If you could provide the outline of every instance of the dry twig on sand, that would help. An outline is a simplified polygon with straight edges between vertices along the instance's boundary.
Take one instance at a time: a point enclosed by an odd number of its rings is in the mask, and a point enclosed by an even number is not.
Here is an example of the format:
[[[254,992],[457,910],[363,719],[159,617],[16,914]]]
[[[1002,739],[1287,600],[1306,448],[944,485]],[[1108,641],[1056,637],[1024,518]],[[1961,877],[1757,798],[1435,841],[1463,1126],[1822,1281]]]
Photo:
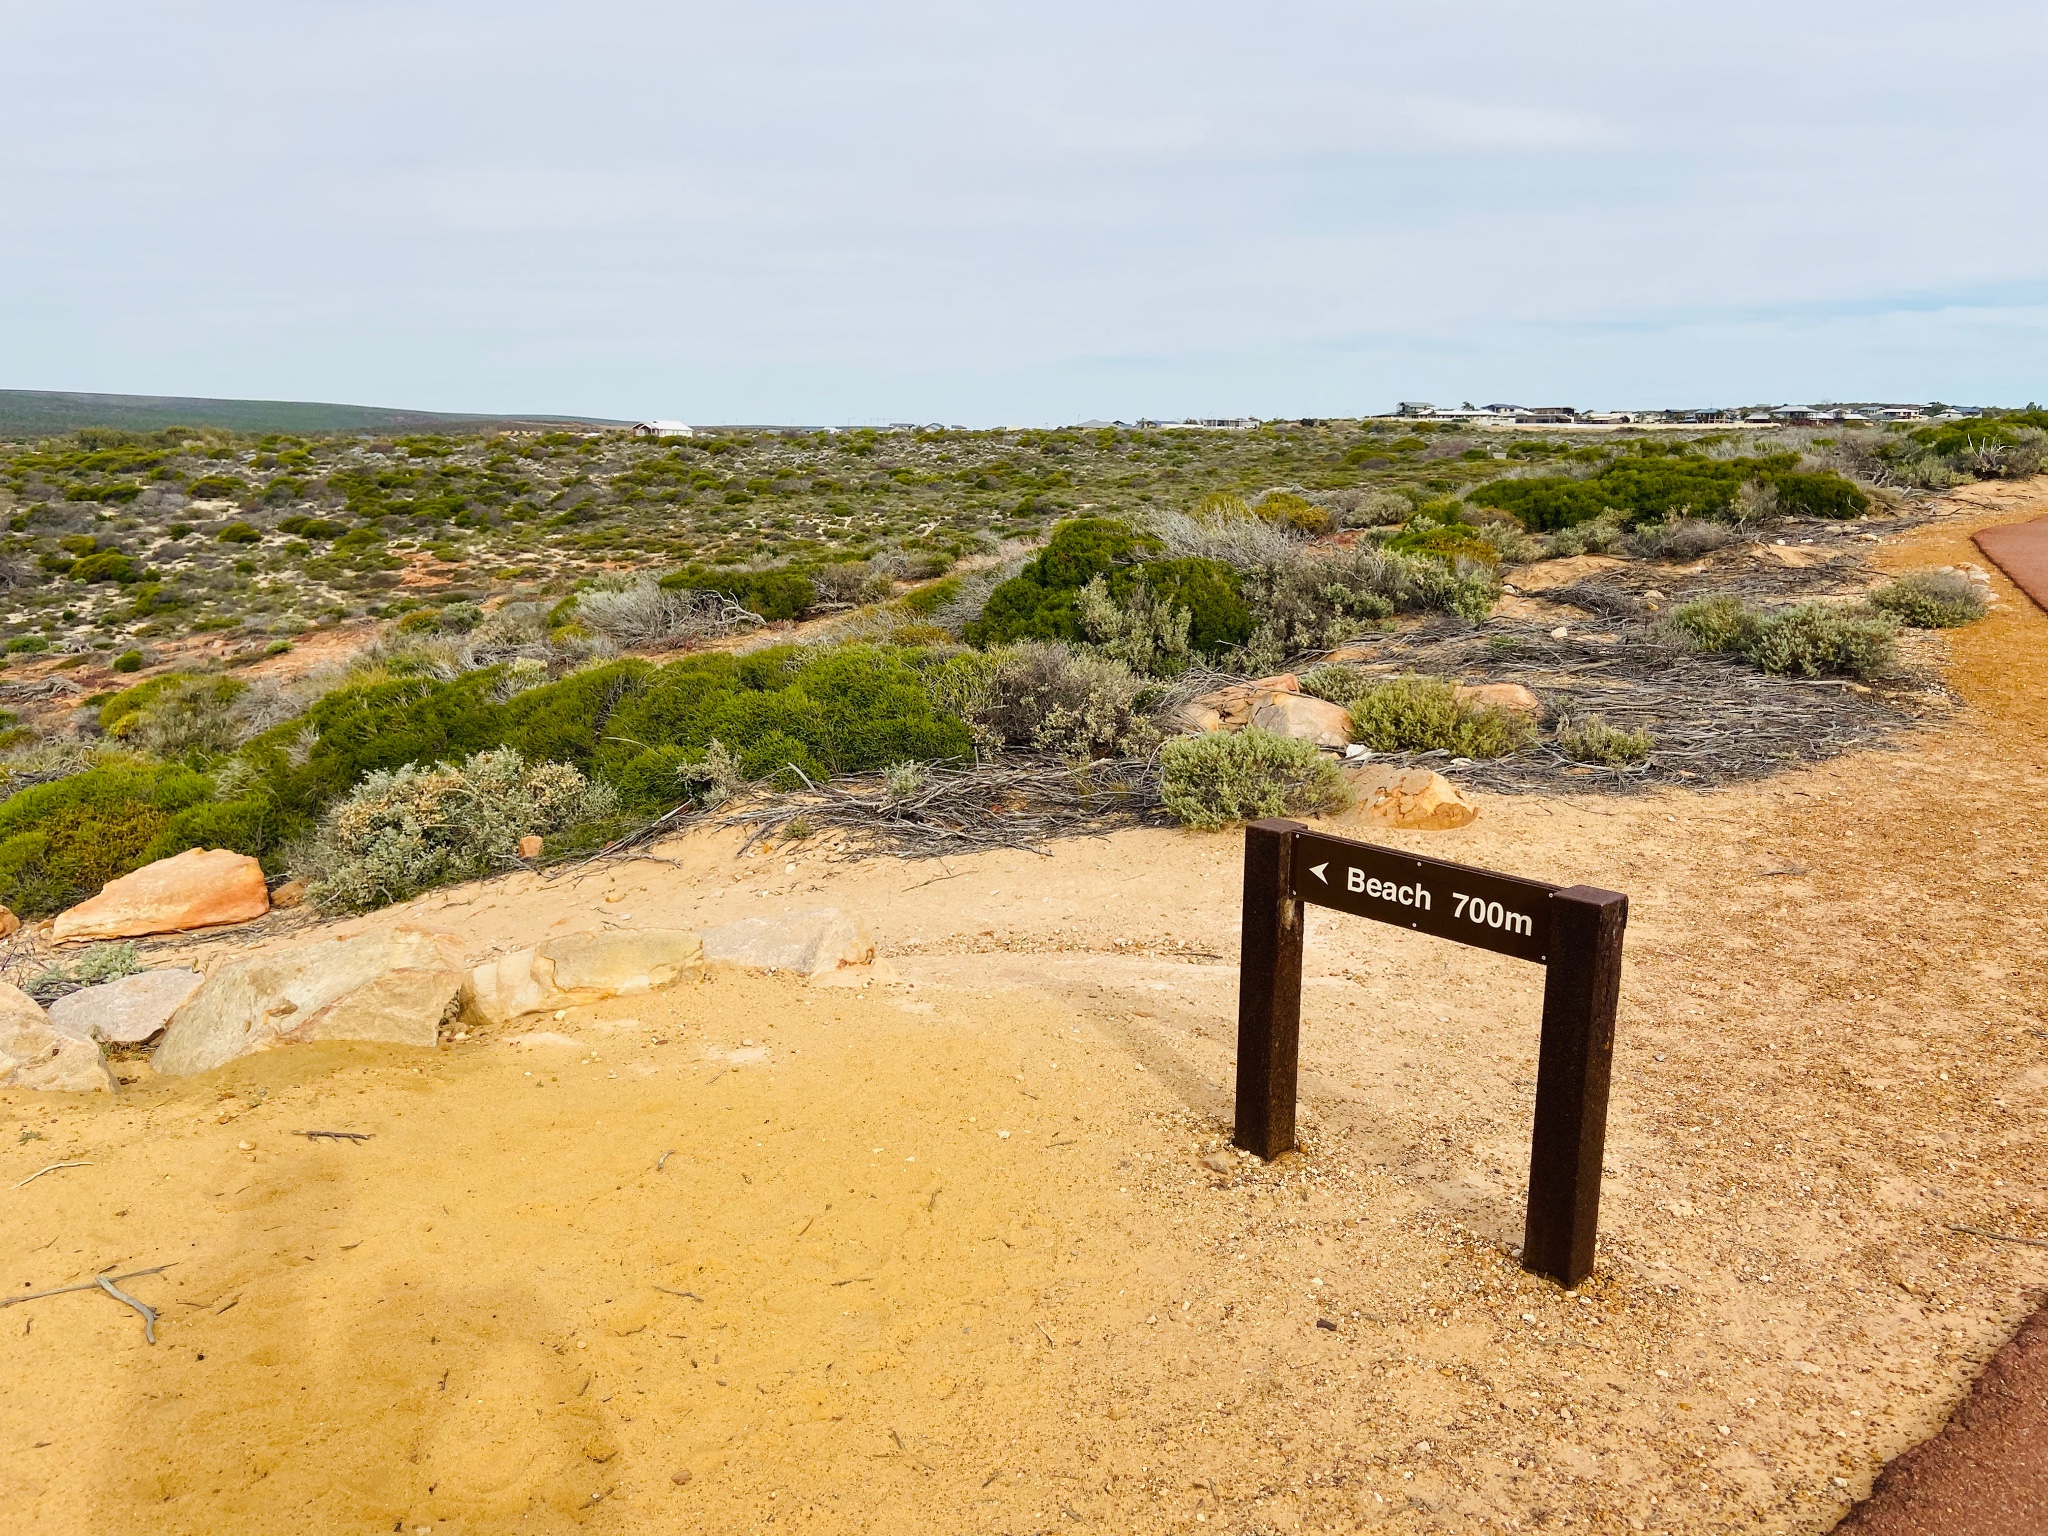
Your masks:
[[[1051,838],[1133,824],[1152,816],[1160,804],[1157,762],[1149,758],[1107,759],[1084,763],[1007,754],[968,766],[934,765],[922,771],[914,787],[891,783],[888,775],[806,784],[806,788],[721,816],[717,825],[752,829],[743,850],[770,836],[791,836],[794,822],[814,831],[837,831],[848,853],[884,851],[919,857],[1002,848],[1035,849]]]
[[[159,1315],[157,1311],[133,1296],[119,1289],[117,1283],[149,1275],[159,1274],[171,1266],[167,1264],[115,1276],[97,1275],[91,1280],[48,1289],[19,1296],[0,1299],[0,1308],[57,1295],[83,1291],[101,1291],[137,1311],[144,1318],[146,1339],[151,1345],[155,1344],[154,1325]]]

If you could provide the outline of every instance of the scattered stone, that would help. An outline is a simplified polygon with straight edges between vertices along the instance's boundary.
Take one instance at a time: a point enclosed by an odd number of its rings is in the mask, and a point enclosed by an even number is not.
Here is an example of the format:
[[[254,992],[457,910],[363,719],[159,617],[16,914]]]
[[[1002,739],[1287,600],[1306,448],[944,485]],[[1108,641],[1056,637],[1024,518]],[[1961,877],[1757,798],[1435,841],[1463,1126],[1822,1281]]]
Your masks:
[[[271,907],[279,909],[289,909],[302,905],[307,898],[309,889],[306,880],[292,879],[283,883],[270,893]]]
[[[1346,777],[1357,797],[1362,817],[1374,825],[1415,830],[1449,830],[1466,826],[1475,820],[1479,812],[1448,779],[1428,770],[1379,768],[1367,765],[1345,768]]]
[[[10,909],[0,905],[0,938],[10,937],[20,929],[21,925],[19,917]]]
[[[462,989],[465,1011],[487,1023],[500,1024],[517,1018],[665,988],[704,969],[705,949],[697,934],[681,930],[581,932],[498,957],[471,970]]]
[[[816,980],[854,967],[869,966],[875,959],[875,946],[863,923],[832,908],[822,908],[783,916],[751,918],[707,931],[703,936],[704,957],[707,961],[772,972],[787,971]]]
[[[1249,725],[1285,737],[1309,740],[1319,746],[1341,749],[1351,741],[1350,712],[1341,705],[1297,693],[1274,691],[1262,696],[1251,711]]]
[[[52,1091],[116,1091],[118,1085],[106,1063],[104,1051],[96,1042],[59,1032],[33,999],[11,984],[0,982],[0,1086]]]
[[[528,834],[520,838],[518,844],[519,857],[530,860],[540,856],[544,848],[544,838],[536,834]]]
[[[122,1044],[142,1043],[163,1031],[174,1013],[205,981],[204,975],[191,969],[171,968],[142,972],[70,993],[50,1004],[48,1019],[53,1027],[72,1038]]]
[[[258,860],[228,850],[192,850],[155,862],[107,883],[99,894],[57,916],[51,932],[54,942],[138,936],[244,922],[263,915],[270,908],[266,885]]]
[[[1521,685],[1509,683],[1489,683],[1474,685],[1460,685],[1455,688],[1455,697],[1476,706],[1494,708],[1524,715],[1531,718],[1541,717],[1542,709],[1541,701],[1535,693]]]
[[[464,983],[460,945],[452,935],[397,927],[378,934],[346,933],[232,961],[217,969],[172,1018],[152,1061],[158,1072],[176,1076],[202,1072],[254,1051],[318,1040],[367,1040],[431,1047],[458,1003]]]
[[[1204,1166],[1219,1174],[1229,1174],[1235,1171],[1235,1162],[1227,1153],[1213,1152],[1204,1155],[1200,1160]]]

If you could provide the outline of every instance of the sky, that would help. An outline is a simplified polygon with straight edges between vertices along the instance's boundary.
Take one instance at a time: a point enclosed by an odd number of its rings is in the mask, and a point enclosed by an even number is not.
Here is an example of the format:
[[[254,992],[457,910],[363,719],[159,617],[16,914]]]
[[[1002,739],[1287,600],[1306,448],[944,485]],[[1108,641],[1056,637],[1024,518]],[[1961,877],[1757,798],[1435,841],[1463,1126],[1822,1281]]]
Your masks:
[[[1053,424],[1098,417],[1359,416],[1407,400],[1618,407],[1869,399],[2018,404],[2048,398],[2048,9],[2037,0],[1673,4],[1618,0],[1203,3],[677,3],[377,0],[17,0],[0,7],[0,387],[332,401],[441,410],[670,417],[697,422]]]

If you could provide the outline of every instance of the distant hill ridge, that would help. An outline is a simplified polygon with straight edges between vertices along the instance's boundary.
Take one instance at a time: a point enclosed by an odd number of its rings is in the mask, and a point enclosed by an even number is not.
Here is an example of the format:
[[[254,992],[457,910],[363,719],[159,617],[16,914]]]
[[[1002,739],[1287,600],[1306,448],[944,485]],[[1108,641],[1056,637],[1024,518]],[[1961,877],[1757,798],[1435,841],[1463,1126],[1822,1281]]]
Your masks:
[[[450,413],[313,402],[246,400],[0,389],[0,437],[66,432],[93,426],[152,431],[171,426],[216,427],[251,432],[418,431],[452,427],[467,430],[527,426],[614,426],[628,424],[606,419],[548,415],[518,416]]]

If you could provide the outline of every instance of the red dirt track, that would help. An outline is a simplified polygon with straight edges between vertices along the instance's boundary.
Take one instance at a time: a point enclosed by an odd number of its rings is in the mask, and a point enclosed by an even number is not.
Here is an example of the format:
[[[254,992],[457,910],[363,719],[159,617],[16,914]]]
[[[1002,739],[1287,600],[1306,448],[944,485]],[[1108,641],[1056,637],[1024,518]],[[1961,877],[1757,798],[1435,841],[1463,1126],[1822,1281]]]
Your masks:
[[[1837,1528],[1836,1536],[2035,1536],[2048,1530],[2048,1306],[2035,1313],[1993,1359],[1940,1433],[1894,1459],[1879,1476],[1869,1497],[1854,1507]]]
[[[2048,611],[2048,518],[2038,518],[2031,521],[1983,529],[1974,535],[1974,541],[1986,556],[1991,560],[2044,611]]]

